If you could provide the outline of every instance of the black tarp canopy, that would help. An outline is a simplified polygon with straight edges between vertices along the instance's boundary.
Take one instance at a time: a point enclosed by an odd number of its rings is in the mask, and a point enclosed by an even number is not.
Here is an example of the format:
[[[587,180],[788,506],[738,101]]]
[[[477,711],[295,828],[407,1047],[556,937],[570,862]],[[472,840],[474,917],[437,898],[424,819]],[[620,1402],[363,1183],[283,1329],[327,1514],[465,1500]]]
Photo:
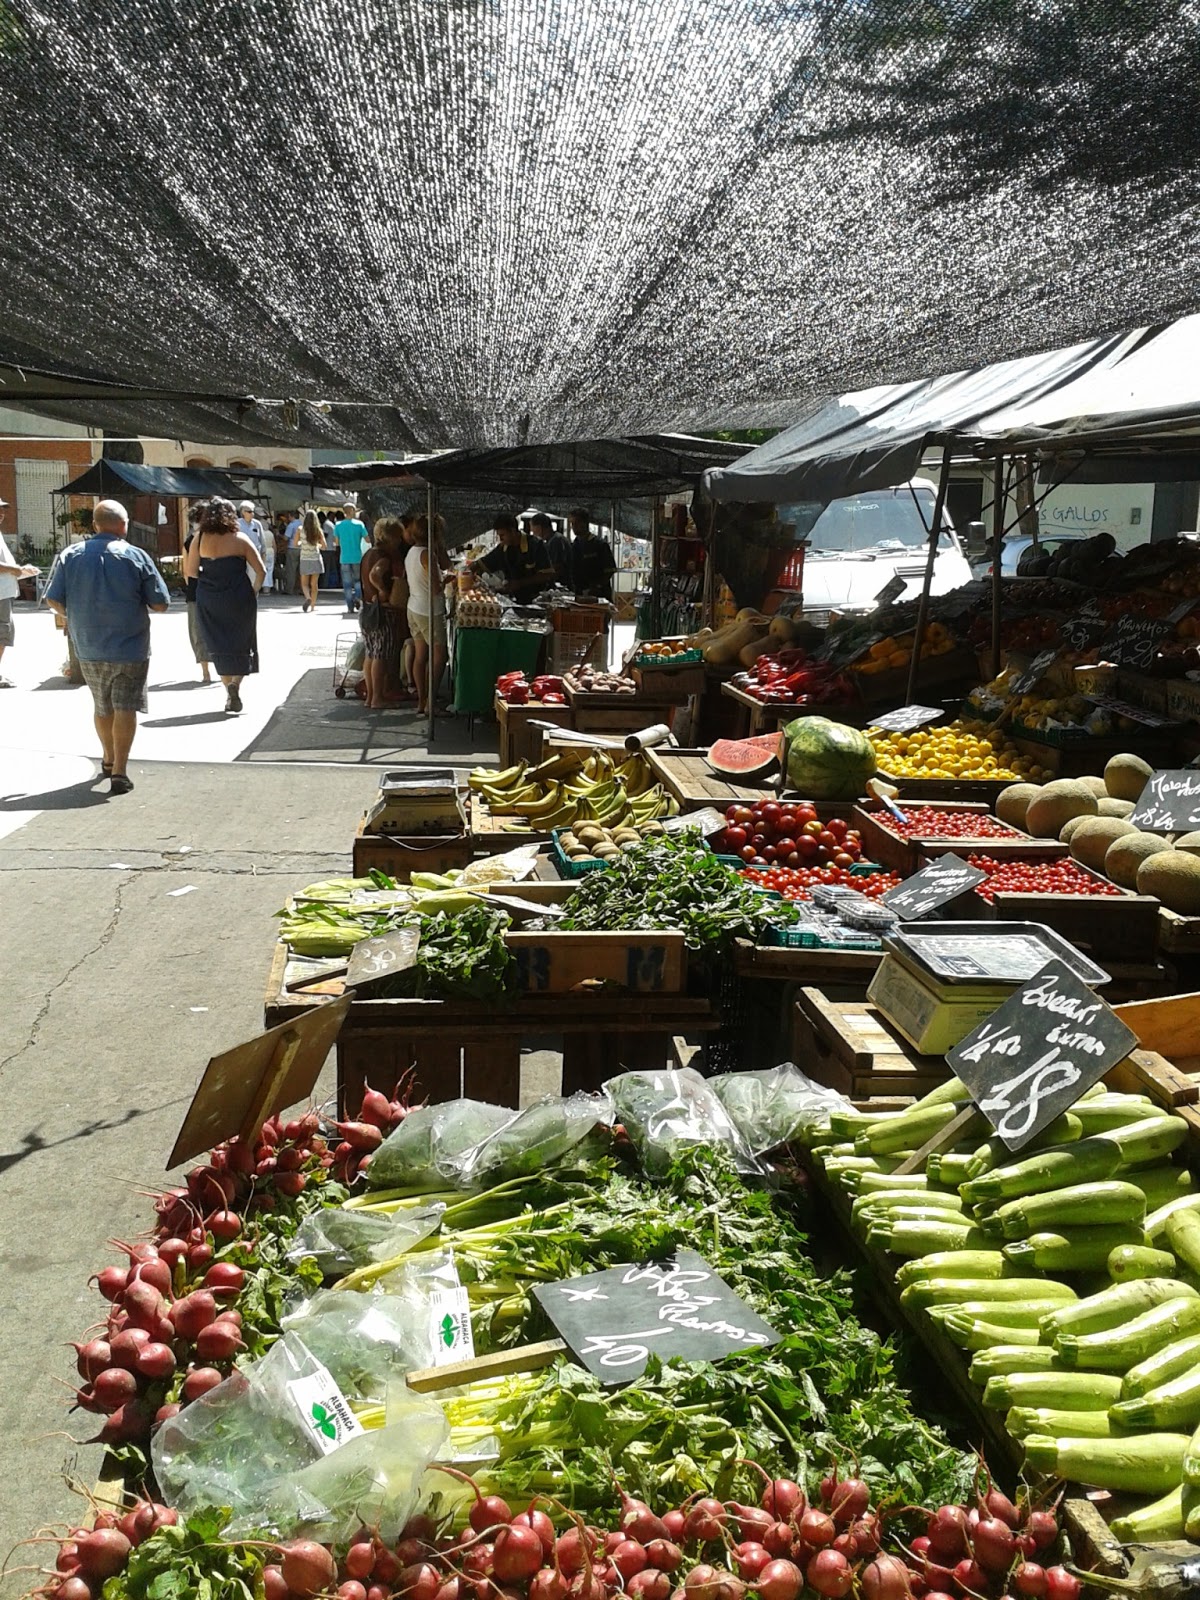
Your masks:
[[[237,483],[217,469],[154,467],[101,458],[76,478],[55,492],[68,495],[108,496],[132,493],[169,498],[202,498],[217,495],[236,500],[242,497]]]

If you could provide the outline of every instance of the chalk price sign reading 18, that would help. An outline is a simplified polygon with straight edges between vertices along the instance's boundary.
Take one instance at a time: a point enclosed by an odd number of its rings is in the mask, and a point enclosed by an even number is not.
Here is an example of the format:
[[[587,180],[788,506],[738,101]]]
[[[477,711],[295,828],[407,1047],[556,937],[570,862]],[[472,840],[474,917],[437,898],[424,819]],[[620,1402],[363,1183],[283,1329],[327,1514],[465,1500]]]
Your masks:
[[[1135,1034],[1062,961],[1052,961],[1006,1000],[1002,1006],[948,1053],[947,1062],[970,1089],[974,1101],[1010,1150],[1020,1150],[1138,1044]]]
[[[1130,819],[1135,828],[1149,831],[1186,832],[1200,827],[1200,768],[1158,771],[1147,781]]]

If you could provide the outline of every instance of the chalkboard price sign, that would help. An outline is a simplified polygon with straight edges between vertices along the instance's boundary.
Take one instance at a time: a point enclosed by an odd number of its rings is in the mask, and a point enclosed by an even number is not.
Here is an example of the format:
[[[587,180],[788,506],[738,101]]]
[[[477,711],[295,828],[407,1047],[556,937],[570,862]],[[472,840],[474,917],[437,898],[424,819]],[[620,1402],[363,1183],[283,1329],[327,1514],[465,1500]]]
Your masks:
[[[769,1347],[781,1336],[744,1303],[695,1251],[679,1249],[673,1262],[641,1266],[621,1264],[606,1271],[534,1287],[533,1292],[577,1360],[604,1383],[625,1384],[641,1375],[650,1357],[713,1361],[742,1350]]]
[[[1052,960],[946,1055],[947,1063],[971,1091],[973,1100],[1010,1151],[1019,1151],[1139,1043],[1135,1034],[1062,961]]]
[[[886,635],[880,632],[875,632],[865,636],[859,635],[834,641],[825,653],[824,658],[831,665],[839,668],[844,667],[858,660],[868,652],[873,645],[880,642]]]
[[[1167,619],[1128,615],[1121,617],[1104,643],[1105,654],[1118,664],[1137,670],[1148,670],[1156,654],[1160,642],[1174,631],[1173,624]]]
[[[1148,781],[1129,820],[1134,827],[1143,831],[1186,832],[1200,828],[1200,769],[1193,768],[1155,772]]]
[[[918,705],[908,705],[874,719],[871,726],[887,732],[907,733],[938,719],[944,715],[944,709]]]
[[[951,853],[946,853],[882,896],[880,902],[904,921],[916,921],[953,900],[983,880],[988,875],[962,858]]]
[[[1090,602],[1074,616],[1066,620],[1059,631],[1066,648],[1075,651],[1086,651],[1099,641],[1107,631],[1107,623]]]
[[[890,605],[902,595],[907,585],[906,580],[896,573],[877,594],[875,598],[880,608],[884,608]]]
[[[1010,693],[1017,695],[1028,694],[1039,682],[1056,659],[1058,654],[1057,649],[1049,649],[1039,653],[1024,670],[1011,680]]]
[[[360,988],[410,968],[415,962],[420,940],[420,928],[415,924],[405,925],[379,936],[363,940],[354,945],[349,956],[346,978],[347,987]]]

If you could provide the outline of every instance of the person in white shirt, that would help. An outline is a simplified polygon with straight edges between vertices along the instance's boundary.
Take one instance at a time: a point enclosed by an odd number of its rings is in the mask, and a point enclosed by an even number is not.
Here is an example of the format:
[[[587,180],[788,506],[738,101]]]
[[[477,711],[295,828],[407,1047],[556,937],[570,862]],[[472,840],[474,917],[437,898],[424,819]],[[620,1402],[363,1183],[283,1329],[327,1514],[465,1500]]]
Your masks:
[[[238,510],[238,521],[239,529],[254,545],[263,559],[267,575],[261,586],[262,591],[270,591],[273,586],[273,571],[275,554],[273,540],[267,533],[262,522],[255,515],[255,507],[253,501],[247,499],[240,502]]]
[[[14,643],[15,631],[12,613],[12,606],[19,593],[19,579],[37,576],[39,569],[35,566],[17,564],[3,536],[0,531],[0,659],[6,647]],[[9,680],[0,674],[0,688],[15,687]],[[3,520],[3,512],[9,503],[0,498],[0,524]]]
[[[298,541],[302,525],[302,516],[297,512],[285,529],[287,544],[285,579],[285,591],[289,594],[298,593],[300,588],[299,576],[300,552]]]

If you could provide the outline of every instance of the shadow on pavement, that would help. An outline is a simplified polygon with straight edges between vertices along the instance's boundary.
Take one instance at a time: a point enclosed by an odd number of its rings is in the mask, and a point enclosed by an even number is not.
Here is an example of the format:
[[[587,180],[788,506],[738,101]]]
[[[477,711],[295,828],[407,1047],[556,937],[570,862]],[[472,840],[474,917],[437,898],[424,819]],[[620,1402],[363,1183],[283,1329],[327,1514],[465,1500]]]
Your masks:
[[[163,728],[192,726],[227,721],[227,714],[223,707],[217,710],[189,715],[156,719],[147,719],[140,725],[147,728]]]
[[[49,811],[63,809],[83,809],[105,804],[108,798],[107,790],[99,793],[95,792],[95,785],[105,780],[98,771],[94,777],[81,783],[37,794],[31,794],[0,796],[0,812],[25,811],[30,810]]]
[[[182,680],[147,684],[148,692],[164,691],[178,691],[194,689],[220,687],[219,678],[206,683],[199,679]]]
[[[33,692],[38,692],[81,689],[85,686],[81,680],[68,680],[64,678],[59,673],[52,677],[41,682],[33,687]]]
[[[45,1140],[38,1132],[32,1130],[23,1134],[18,1149],[0,1154],[0,1175],[29,1157],[81,1139],[122,1127],[143,1116],[178,1104],[190,1102],[191,1094],[177,1097],[162,1105],[140,1108],[129,1107],[122,1116],[96,1120],[82,1125],[73,1132],[56,1139]]]

